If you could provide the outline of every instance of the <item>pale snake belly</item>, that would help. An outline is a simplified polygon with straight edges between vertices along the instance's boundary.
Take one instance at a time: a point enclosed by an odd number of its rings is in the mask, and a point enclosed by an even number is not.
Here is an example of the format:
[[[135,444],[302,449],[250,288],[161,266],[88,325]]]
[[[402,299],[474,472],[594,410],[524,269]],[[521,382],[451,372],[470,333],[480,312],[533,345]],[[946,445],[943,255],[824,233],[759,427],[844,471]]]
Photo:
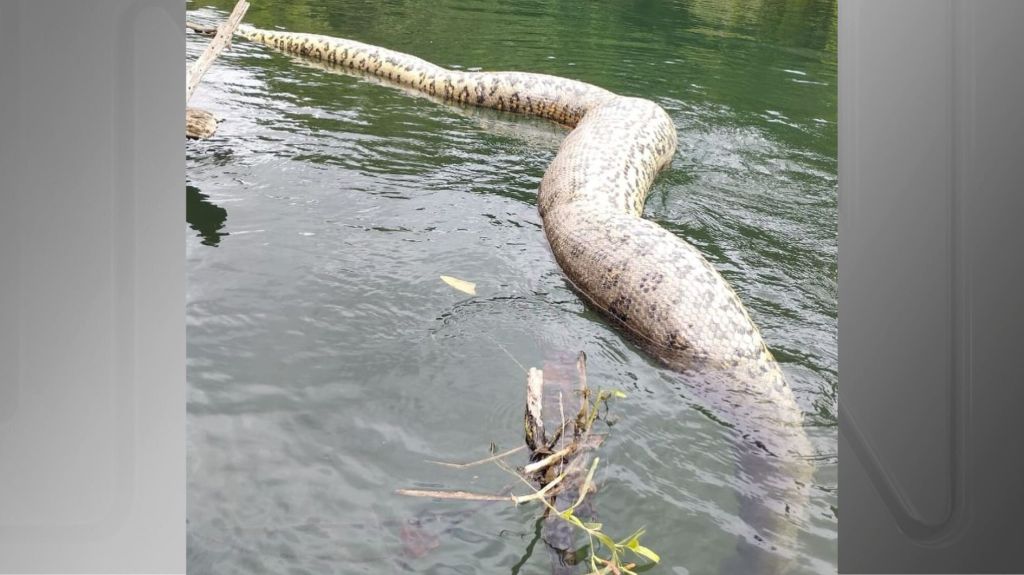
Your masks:
[[[669,166],[677,149],[677,133],[672,119],[659,105],[646,99],[622,96],[583,82],[548,75],[518,72],[474,72],[446,69],[410,55],[346,39],[318,35],[265,30],[242,25],[236,33],[252,41],[360,73],[372,75],[442,100],[542,117],[571,128],[541,182],[537,201],[545,233],[556,261],[575,290],[622,329],[650,355],[685,376],[686,385],[698,401],[739,432],[749,446],[739,454],[740,468],[760,489],[741,497],[741,513],[757,533],[750,533],[751,546],[778,552],[751,554],[775,556],[770,562],[754,558],[736,569],[760,572],[790,572],[791,546],[807,506],[807,490],[814,470],[807,459],[812,450],[802,425],[802,412],[773,357],[736,293],[716,269],[691,244],[642,216],[645,200],[658,173]]]

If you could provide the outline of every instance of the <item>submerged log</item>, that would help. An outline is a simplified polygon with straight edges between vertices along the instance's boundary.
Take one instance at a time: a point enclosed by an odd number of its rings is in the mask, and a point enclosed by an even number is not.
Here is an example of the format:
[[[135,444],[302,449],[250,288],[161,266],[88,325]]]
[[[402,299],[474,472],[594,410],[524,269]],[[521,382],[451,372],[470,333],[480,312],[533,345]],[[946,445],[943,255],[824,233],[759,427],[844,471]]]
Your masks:
[[[397,489],[397,495],[445,500],[457,500],[485,503],[508,501],[518,504],[541,500],[545,507],[542,530],[539,534],[552,554],[552,575],[567,575],[576,571],[578,532],[562,513],[571,509],[571,522],[588,521],[595,515],[588,496],[594,489],[593,472],[597,462],[592,456],[595,449],[603,442],[604,436],[592,432],[597,406],[612,395],[601,391],[592,406],[586,375],[586,356],[581,351],[574,361],[571,355],[562,355],[545,362],[543,369],[530,368],[527,377],[527,395],[524,413],[524,430],[526,445],[530,452],[530,463],[516,471],[502,460],[524,448],[520,447],[497,453],[493,444],[491,456],[474,462],[457,464],[442,462],[435,463],[461,469],[492,462],[526,482],[537,485],[532,493],[520,496],[492,494],[452,490]]]
[[[535,462],[558,452],[569,451],[558,460],[566,457],[583,445],[590,432],[590,393],[586,379],[586,355],[580,351],[574,363],[567,356],[546,364],[544,370],[530,368],[527,380],[527,398],[524,418],[525,440],[531,451],[531,457]]]
[[[220,53],[229,46],[232,37],[249,7],[248,0],[239,0],[225,23],[217,27],[214,37],[200,56],[187,71],[186,86],[186,106],[202,78]],[[217,122],[212,114],[201,109],[186,107],[186,114],[186,137],[195,139],[211,137],[216,130]],[[208,34],[214,29],[189,23],[186,26],[203,34]]]
[[[571,356],[555,358],[545,363],[544,370],[530,369],[527,381],[527,407],[525,414],[526,441],[531,451],[531,463],[523,468],[524,475],[532,479],[542,492],[548,492],[546,499],[550,506],[545,509],[542,537],[552,554],[552,573],[557,575],[574,573],[578,534],[565,520],[552,514],[552,508],[561,512],[578,503],[576,510],[580,517],[593,517],[593,510],[587,496],[595,487],[586,480],[593,459],[592,453],[605,438],[590,432],[594,420],[586,374],[586,356],[581,351],[573,363]]]

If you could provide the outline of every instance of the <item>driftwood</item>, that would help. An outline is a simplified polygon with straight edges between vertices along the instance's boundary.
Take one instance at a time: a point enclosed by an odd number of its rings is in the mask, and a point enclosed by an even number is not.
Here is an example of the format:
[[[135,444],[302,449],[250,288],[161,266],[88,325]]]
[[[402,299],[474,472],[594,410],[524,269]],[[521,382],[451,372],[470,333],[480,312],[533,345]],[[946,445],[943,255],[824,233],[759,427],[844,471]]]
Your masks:
[[[527,406],[524,416],[525,436],[531,450],[531,463],[523,467],[523,474],[539,487],[539,491],[547,493],[541,537],[552,555],[552,573],[559,575],[576,572],[577,543],[576,534],[555,511],[560,513],[569,510],[584,521],[592,518],[594,511],[587,496],[596,488],[592,480],[595,460],[591,454],[603,441],[604,437],[591,433],[596,407],[592,405],[586,374],[586,355],[580,351],[573,370],[571,357],[563,356],[545,364],[545,371],[530,370],[527,383]]]
[[[186,107],[186,137],[192,139],[203,139],[208,138],[214,134],[217,126],[217,122],[213,114],[207,111],[198,108],[190,107]]]
[[[527,382],[526,410],[524,419],[525,435],[526,446],[534,453],[545,447],[545,435],[543,415],[543,371],[536,368],[531,367],[528,373]]]
[[[564,368],[568,362],[563,361],[556,364],[561,369],[549,368],[547,378],[542,370],[530,369],[527,380],[527,405],[524,416],[525,440],[531,451],[531,462],[522,469],[544,490],[555,477],[565,476],[562,487],[553,491],[549,499],[551,504],[559,507],[556,503],[558,494],[579,488],[588,466],[589,457],[584,455],[601,444],[603,437],[590,434],[593,421],[591,416],[590,393],[586,379],[586,356],[581,351],[575,362],[575,374]]]
[[[602,391],[592,404],[586,376],[586,356],[581,352],[573,365],[571,356],[562,356],[545,364],[544,369],[529,368],[527,378],[527,394],[524,418],[525,446],[497,453],[492,444],[492,456],[474,462],[460,464],[432,462],[450,467],[465,468],[491,462],[514,475],[532,490],[526,495],[503,495],[451,490],[397,489],[397,494],[406,496],[475,502],[487,505],[503,501],[519,504],[538,501],[544,503],[543,528],[539,534],[552,554],[552,574],[575,573],[576,554],[576,535],[568,520],[580,526],[594,513],[587,496],[595,490],[593,476],[597,461],[591,453],[603,442],[604,436],[590,433],[601,401],[613,395]],[[529,448],[531,462],[516,470],[503,460],[521,449]],[[608,561],[591,558],[592,565],[597,561]],[[564,512],[569,512],[570,518],[566,519]]]
[[[191,29],[201,28],[200,33],[209,34],[212,30],[216,30],[213,38],[202,54],[187,71],[186,86],[186,106],[202,78],[220,53],[229,46],[232,37],[249,7],[248,0],[239,0],[226,21],[215,29],[194,24],[186,25]],[[196,139],[211,137],[216,129],[216,120],[211,113],[196,108],[186,107],[186,137]]]
[[[523,496],[507,496],[456,491],[398,489],[395,493],[406,496],[475,501],[496,501],[509,500],[517,504],[545,497],[554,506],[559,494],[580,489],[588,460],[583,454],[596,448],[603,442],[604,437],[591,434],[591,426],[594,420],[586,378],[586,356],[581,351],[575,365],[578,384],[572,385],[563,370],[545,382],[544,371],[530,367],[527,380],[527,399],[524,420],[526,445],[515,448],[469,463],[429,462],[449,467],[462,469],[493,462],[506,469],[512,471],[502,460],[520,451],[525,447],[529,449],[531,462],[523,467],[521,477],[525,481],[533,480],[539,487],[534,493]],[[565,409],[568,404],[571,410],[572,418],[566,419]],[[553,429],[549,435],[545,429]]]

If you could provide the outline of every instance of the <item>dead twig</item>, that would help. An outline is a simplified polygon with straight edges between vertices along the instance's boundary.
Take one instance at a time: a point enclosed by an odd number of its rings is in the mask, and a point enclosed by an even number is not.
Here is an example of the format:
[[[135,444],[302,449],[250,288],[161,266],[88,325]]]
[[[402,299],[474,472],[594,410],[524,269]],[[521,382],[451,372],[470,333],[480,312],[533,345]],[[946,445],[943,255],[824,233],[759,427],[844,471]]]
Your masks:
[[[536,462],[527,465],[522,469],[526,474],[531,474],[544,469],[556,463],[570,455],[575,451],[575,444],[570,444],[570,445]]]
[[[514,498],[509,496],[486,494],[480,494],[462,491],[446,491],[428,490],[406,489],[399,489],[395,492],[400,495],[419,497],[459,500],[478,501],[508,501]]]
[[[557,486],[565,476],[561,475],[555,478],[541,489],[527,495],[519,496],[512,495],[508,496],[474,493],[462,491],[423,490],[413,489],[399,489],[395,492],[401,495],[419,497],[474,501],[510,501],[517,505],[536,500],[543,500],[550,490]]]
[[[432,460],[427,460],[428,462],[447,467],[459,469],[463,469],[472,467],[498,460],[521,451],[527,447],[523,445],[489,457],[468,463],[455,463]]]

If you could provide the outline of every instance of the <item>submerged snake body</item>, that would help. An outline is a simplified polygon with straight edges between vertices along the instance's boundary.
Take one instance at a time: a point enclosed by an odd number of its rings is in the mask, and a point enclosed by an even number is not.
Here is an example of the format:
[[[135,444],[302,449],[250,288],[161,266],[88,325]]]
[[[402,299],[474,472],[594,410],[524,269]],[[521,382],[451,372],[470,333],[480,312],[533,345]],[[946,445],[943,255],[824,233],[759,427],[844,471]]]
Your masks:
[[[673,121],[659,105],[644,99],[622,96],[583,82],[541,74],[517,72],[472,72],[445,69],[417,57],[358,42],[318,35],[262,30],[243,25],[237,34],[271,47],[385,79],[444,100],[546,118],[572,128],[542,180],[537,201],[543,227],[556,260],[576,290],[594,306],[622,325],[649,353],[673,369],[696,376],[691,386],[701,399],[775,459],[756,454],[741,455],[741,465],[763,472],[768,458],[776,476],[785,476],[768,496],[777,498],[776,512],[795,514],[806,501],[800,486],[808,482],[812,468],[801,458],[811,452],[801,424],[802,413],[761,335],[729,284],[692,245],[642,216],[645,200],[656,175],[670,164],[678,143]],[[767,521],[775,536],[792,535],[791,527]],[[765,505],[757,496],[749,504]]]

